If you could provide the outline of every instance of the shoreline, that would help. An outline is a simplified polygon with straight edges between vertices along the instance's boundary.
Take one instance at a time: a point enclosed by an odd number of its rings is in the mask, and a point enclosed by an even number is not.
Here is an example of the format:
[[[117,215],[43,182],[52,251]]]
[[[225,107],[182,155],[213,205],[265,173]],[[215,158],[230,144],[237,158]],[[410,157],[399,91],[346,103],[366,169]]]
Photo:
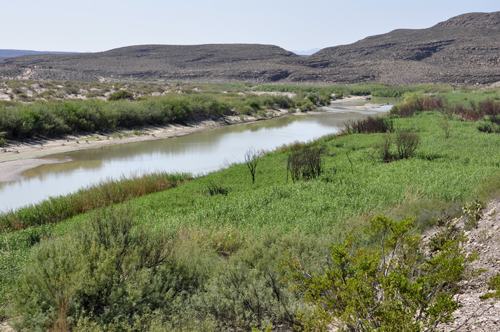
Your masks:
[[[249,116],[228,116],[215,120],[189,121],[187,125],[171,124],[160,126],[147,126],[128,130],[120,130],[102,135],[71,135],[61,138],[48,139],[40,138],[15,142],[4,148],[0,148],[0,183],[15,181],[22,179],[22,172],[46,164],[67,162],[67,160],[44,158],[51,155],[112,145],[118,145],[136,142],[165,139],[182,136],[204,130],[217,128],[222,126],[248,123],[291,115],[297,116],[334,113],[347,113],[350,109],[342,110],[341,109],[323,112],[291,113],[284,109],[273,110],[274,116],[264,118]],[[362,110],[381,106],[381,104],[367,104],[363,106],[354,106],[349,108],[353,110]],[[342,102],[358,100],[366,100],[366,97],[352,97],[342,99],[336,102]]]
[[[228,116],[215,120],[189,121],[187,125],[175,124],[169,124],[161,126],[146,126],[134,129],[120,130],[102,135],[68,135],[62,138],[46,139],[32,139],[15,142],[4,148],[0,148],[0,183],[20,180],[24,171],[46,164],[67,162],[67,160],[44,158],[52,155],[81,150],[138,142],[164,139],[182,136],[204,130],[217,128],[223,126],[248,123],[290,115],[287,110],[280,110],[274,110],[275,115],[268,118],[246,116],[242,119],[238,116]]]

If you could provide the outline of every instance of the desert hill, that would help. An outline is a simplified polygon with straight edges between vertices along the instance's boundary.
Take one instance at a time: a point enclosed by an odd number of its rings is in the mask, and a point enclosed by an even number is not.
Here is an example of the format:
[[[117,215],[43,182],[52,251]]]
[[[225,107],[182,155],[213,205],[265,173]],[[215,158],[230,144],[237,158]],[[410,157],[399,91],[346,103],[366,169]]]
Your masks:
[[[315,69],[309,71],[310,75],[320,75],[319,79],[325,78],[335,81],[346,81],[373,80],[395,84],[430,83],[488,83],[500,80],[500,12],[490,13],[471,13],[458,16],[427,29],[412,30],[408,29],[395,30],[386,34],[368,37],[355,43],[348,45],[326,48],[309,57],[304,64]]]
[[[458,84],[482,84],[500,81],[500,12],[488,13],[471,13],[458,16],[426,29],[399,29],[385,34],[368,37],[353,44],[326,48],[308,57],[302,57],[277,46],[253,44],[196,45],[192,46],[154,45],[130,46],[97,53],[61,55],[51,54],[29,55],[5,59],[1,64],[0,74],[7,78],[7,72],[13,73],[12,68],[25,68],[31,66],[40,66],[44,69],[32,69],[28,76],[38,79],[66,79],[70,77],[79,77],[85,80],[96,80],[100,77],[127,79],[156,79],[207,82],[228,81],[335,83],[345,84],[376,81],[393,84],[441,83]]]
[[[9,66],[41,66],[45,68],[68,71],[78,71],[89,75],[138,79],[209,80],[251,80],[274,81],[284,78],[287,74],[282,68],[288,58],[300,58],[300,56],[276,46],[253,44],[213,44],[188,46],[176,45],[147,45],[124,47],[104,52],[84,54],[60,55],[50,54],[34,56],[30,55],[6,59],[3,63]]]

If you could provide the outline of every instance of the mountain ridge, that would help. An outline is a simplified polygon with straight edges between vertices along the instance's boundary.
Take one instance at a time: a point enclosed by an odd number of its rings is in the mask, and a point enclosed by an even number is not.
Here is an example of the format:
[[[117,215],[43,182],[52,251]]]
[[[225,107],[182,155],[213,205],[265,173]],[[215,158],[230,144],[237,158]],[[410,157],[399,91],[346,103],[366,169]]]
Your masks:
[[[484,84],[500,81],[500,12],[488,13],[470,13],[456,16],[425,29],[397,29],[387,33],[368,37],[351,44],[324,48],[306,58],[274,45],[246,44],[162,45],[140,45],[117,48],[103,52],[82,54],[40,54],[4,59],[0,68],[0,75],[7,76],[5,66],[20,68],[31,66],[41,66],[46,69],[36,69],[32,74],[37,79],[56,79],[63,74],[84,76],[89,80],[97,80],[99,76],[117,79],[150,79],[210,82],[243,81],[293,83],[348,84],[363,82],[377,82],[406,85],[427,83],[448,84]]]

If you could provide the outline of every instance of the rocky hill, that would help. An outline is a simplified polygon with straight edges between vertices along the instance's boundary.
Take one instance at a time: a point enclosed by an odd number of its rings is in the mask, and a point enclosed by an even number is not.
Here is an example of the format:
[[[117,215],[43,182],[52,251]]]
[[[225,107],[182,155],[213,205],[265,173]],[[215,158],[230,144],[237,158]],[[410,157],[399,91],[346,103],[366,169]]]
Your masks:
[[[270,45],[248,44],[200,45],[193,46],[147,45],[126,47],[98,53],[62,55],[48,54],[23,56],[5,59],[0,68],[0,76],[9,77],[6,73],[13,68],[21,68],[31,66],[42,66],[42,69],[32,69],[29,77],[37,79],[67,79],[71,77],[78,77],[83,80],[96,80],[100,77],[127,79],[155,79],[204,82],[231,81],[329,83],[345,84],[376,81],[393,84],[441,83],[462,84],[484,84],[500,81],[500,12],[490,13],[473,13],[457,16],[427,29],[399,29],[386,34],[368,37],[353,44],[326,48],[308,57],[302,57],[279,47]]]
[[[386,34],[369,37],[349,45],[326,48],[309,57],[304,64],[312,69],[306,72],[312,79],[340,82],[378,81],[396,84],[431,83],[487,83],[500,81],[500,12],[490,13],[473,13],[458,16],[427,29],[411,30],[407,29],[395,30]]]
[[[90,75],[117,78],[183,80],[200,80],[205,81],[238,80],[277,81],[287,77],[286,63],[289,58],[300,58],[300,56],[276,46],[252,44],[225,44],[219,45],[210,45],[179,46],[171,45],[144,45],[119,48],[104,52],[84,54],[62,55],[51,54],[34,56],[30,55],[6,59],[3,64],[12,67],[42,66],[41,75],[48,75],[51,70],[76,71]]]

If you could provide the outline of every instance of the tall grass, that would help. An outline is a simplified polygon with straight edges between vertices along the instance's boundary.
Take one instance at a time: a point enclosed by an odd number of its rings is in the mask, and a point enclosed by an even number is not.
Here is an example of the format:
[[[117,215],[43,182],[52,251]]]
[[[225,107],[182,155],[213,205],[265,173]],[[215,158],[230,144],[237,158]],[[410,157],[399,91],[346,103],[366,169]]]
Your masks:
[[[34,226],[39,226],[45,224],[56,223],[82,213],[87,212],[117,203],[124,202],[131,199],[152,193],[161,191],[173,188],[180,184],[190,180],[190,176],[186,174],[171,174],[156,172],[157,173],[146,174],[129,178],[123,178],[119,180],[112,179],[101,182],[79,190],[75,193],[56,197],[52,197],[39,203],[5,213],[0,214],[0,231],[4,232],[18,230]]]

